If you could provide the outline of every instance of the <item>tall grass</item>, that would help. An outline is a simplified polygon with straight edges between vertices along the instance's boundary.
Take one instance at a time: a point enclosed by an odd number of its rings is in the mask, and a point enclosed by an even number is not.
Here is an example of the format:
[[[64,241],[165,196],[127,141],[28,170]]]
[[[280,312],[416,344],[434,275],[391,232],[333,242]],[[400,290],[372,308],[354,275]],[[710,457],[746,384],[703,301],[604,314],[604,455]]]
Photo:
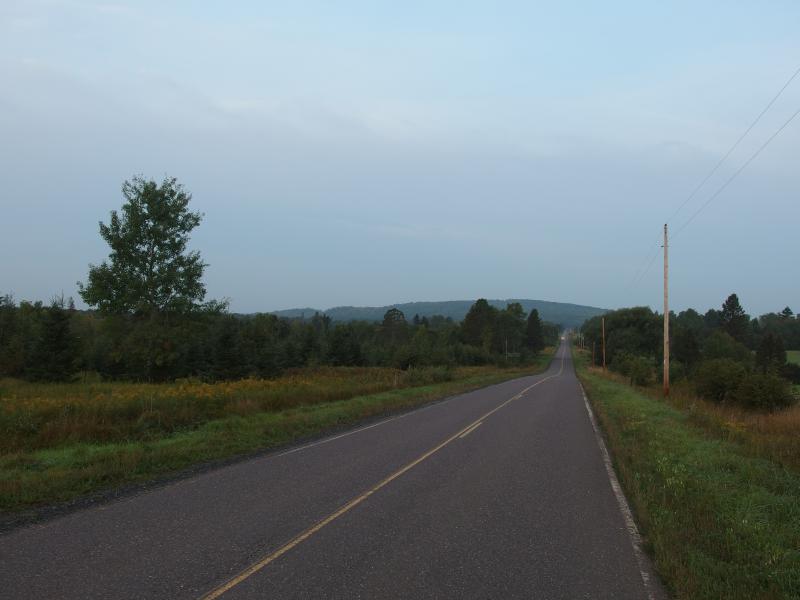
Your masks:
[[[457,369],[429,368],[404,371],[385,368],[321,368],[310,370],[298,370],[274,380],[250,379],[215,384],[187,381],[168,384],[98,383],[90,384],[33,384],[7,379],[0,382],[0,454],[28,450],[57,447],[74,443],[151,439],[194,427],[208,421],[234,415],[240,416],[280,410],[304,405],[326,403],[356,396],[464,378],[489,372],[488,368],[461,368]]]
[[[753,456],[771,460],[800,473],[800,404],[790,408],[773,412],[753,412],[734,406],[717,404],[698,397],[690,387],[684,383],[672,388],[669,403],[687,414],[692,423],[721,438],[741,445]],[[660,397],[658,393],[648,389],[648,394],[654,398]]]
[[[770,412],[761,412],[743,409],[734,405],[713,403],[699,396],[688,381],[683,380],[672,385],[666,402],[686,414],[692,424],[721,439],[739,444],[752,456],[771,460],[800,473],[800,403],[787,409]],[[663,394],[660,386],[636,387],[636,389],[657,401],[664,401]],[[628,379],[611,372],[603,373],[601,369],[587,367],[588,371],[619,383],[627,384]],[[800,388],[796,388],[796,392],[800,392]]]
[[[681,409],[676,406],[685,400],[673,397],[674,406],[597,369],[587,368],[585,357],[578,355],[578,371],[609,441],[618,474],[634,508],[649,550],[653,555],[656,567],[675,597],[690,599],[763,600],[800,598],[800,475],[775,461],[755,456],[752,447],[732,437],[724,439],[708,425],[698,426],[698,417],[724,422],[735,415],[731,412],[717,412],[715,407],[693,403]],[[757,415],[734,428],[763,432],[796,428],[796,411],[778,415]]]

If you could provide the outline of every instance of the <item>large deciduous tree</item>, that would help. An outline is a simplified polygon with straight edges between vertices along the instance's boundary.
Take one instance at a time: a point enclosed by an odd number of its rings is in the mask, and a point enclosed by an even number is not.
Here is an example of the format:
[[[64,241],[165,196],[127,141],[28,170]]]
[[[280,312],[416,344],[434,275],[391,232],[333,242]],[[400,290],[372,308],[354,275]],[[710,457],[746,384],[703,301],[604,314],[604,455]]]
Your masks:
[[[385,312],[381,326],[381,334],[388,343],[393,346],[406,340],[408,332],[407,322],[404,313],[400,310],[394,307],[389,309]]]
[[[506,308],[498,312],[496,321],[495,342],[495,350],[500,353],[506,351],[515,353],[520,351],[524,339],[525,331],[525,313],[523,308],[520,303],[515,302],[507,304]]]
[[[188,209],[191,196],[175,178],[165,178],[161,183],[138,176],[123,184],[122,191],[125,200],[120,213],[112,210],[109,224],[100,223],[100,234],[112,249],[108,260],[97,266],[90,265],[87,284],[79,283],[79,293],[86,303],[108,313],[121,314],[184,313],[196,307],[205,295],[205,288],[201,280],[205,266],[198,251],[188,251],[189,233],[201,223],[202,215]]]

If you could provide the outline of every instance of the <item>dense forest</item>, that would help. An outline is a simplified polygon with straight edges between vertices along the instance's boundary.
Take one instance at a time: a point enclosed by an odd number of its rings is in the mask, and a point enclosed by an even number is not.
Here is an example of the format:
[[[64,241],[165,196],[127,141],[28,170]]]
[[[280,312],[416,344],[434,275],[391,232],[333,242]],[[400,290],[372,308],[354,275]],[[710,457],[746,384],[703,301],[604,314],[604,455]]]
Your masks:
[[[786,349],[800,349],[800,320],[788,306],[778,313],[770,313],[753,318],[744,311],[736,294],[731,294],[718,309],[710,309],[704,315],[692,309],[670,314],[670,381],[687,380],[701,396],[717,402],[731,403],[751,408],[773,409],[787,406],[794,401],[789,383],[800,383],[800,365],[787,363]],[[663,317],[647,307],[635,307],[612,311],[605,315],[606,343],[606,360],[609,368],[629,377],[633,384],[645,385],[663,377]],[[602,317],[595,317],[586,322],[581,329],[583,343],[590,349],[594,349],[595,364],[602,364]]]
[[[558,327],[541,321],[537,309],[526,313],[518,302],[499,308],[482,299],[474,302],[461,323],[442,316],[408,318],[397,308],[386,310],[380,322],[334,322],[322,313],[300,318],[283,318],[272,314],[230,315],[225,302],[206,301],[202,276],[206,265],[197,251],[188,251],[189,233],[201,223],[202,215],[189,211],[190,195],[171,177],[158,183],[138,177],[123,184],[124,203],[121,212],[112,211],[108,224],[100,223],[100,234],[112,250],[106,263],[90,265],[87,282],[78,284],[80,296],[93,310],[76,310],[72,301],[56,298],[46,305],[41,302],[17,301],[10,295],[0,296],[0,376],[47,381],[68,381],[76,376],[143,381],[163,381],[194,376],[206,381],[275,376],[290,368],[322,365],[411,367],[525,363],[558,338]]]
[[[541,322],[535,310],[526,316],[519,304],[511,304],[500,311],[479,299],[461,324],[444,317],[406,319],[400,310],[390,309],[381,323],[364,322],[332,323],[329,317],[317,314],[307,319],[286,319],[271,314],[231,315],[222,308],[204,308],[180,314],[141,315],[131,314],[104,314],[99,311],[79,311],[59,299],[48,305],[23,301],[16,304],[9,295],[0,297],[0,376],[47,381],[69,380],[77,373],[95,373],[103,378],[145,381],[161,381],[194,376],[206,381],[227,380],[251,376],[273,377],[290,368],[321,365],[342,366],[392,366],[406,369],[411,367],[525,363],[558,338],[557,326]]]

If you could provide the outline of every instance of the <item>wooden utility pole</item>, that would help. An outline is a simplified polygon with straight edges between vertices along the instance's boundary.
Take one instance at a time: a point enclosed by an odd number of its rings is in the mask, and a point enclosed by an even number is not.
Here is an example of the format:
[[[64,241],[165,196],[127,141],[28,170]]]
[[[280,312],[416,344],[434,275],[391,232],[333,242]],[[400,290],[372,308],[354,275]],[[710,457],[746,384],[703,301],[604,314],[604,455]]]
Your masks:
[[[668,292],[668,232],[667,223],[664,226],[664,282],[663,286],[664,302],[664,316],[663,351],[664,355],[663,368],[663,391],[665,397],[669,395],[670,382],[669,381],[670,357],[669,334],[669,315]]]
[[[596,342],[597,341],[593,340],[592,349],[592,367],[594,368],[596,365]]]
[[[606,368],[606,354],[605,331],[605,319],[606,318],[602,317],[602,363],[604,371]]]

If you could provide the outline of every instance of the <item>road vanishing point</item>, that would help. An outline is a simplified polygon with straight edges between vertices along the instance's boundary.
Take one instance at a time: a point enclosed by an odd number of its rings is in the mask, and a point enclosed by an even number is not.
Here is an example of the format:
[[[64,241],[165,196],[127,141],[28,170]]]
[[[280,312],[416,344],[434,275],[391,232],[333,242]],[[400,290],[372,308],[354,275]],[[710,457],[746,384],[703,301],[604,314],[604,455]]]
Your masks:
[[[219,598],[232,599],[270,598],[539,599],[652,599],[665,597],[641,548],[636,529],[573,368],[569,348],[564,341],[546,372],[470,392],[305,444],[205,472],[123,498],[8,531],[0,537],[0,598],[63,599]]]

